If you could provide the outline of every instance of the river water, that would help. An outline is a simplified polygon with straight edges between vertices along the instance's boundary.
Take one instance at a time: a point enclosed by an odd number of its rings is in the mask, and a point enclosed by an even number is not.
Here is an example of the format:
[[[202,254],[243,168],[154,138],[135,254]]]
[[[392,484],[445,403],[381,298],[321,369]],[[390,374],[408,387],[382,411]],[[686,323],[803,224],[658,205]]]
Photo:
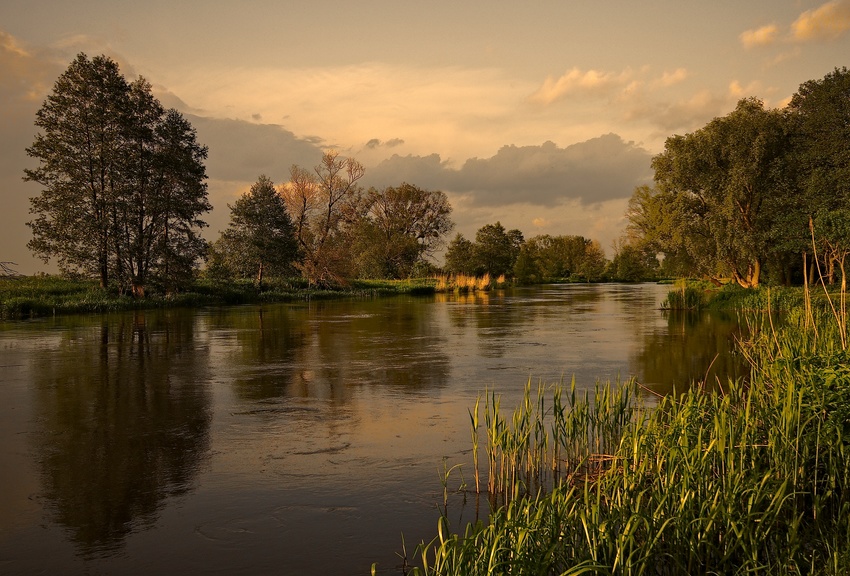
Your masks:
[[[434,537],[443,499],[441,473],[460,463],[450,477],[450,488],[472,479],[468,412],[484,389],[499,392],[508,411],[519,401],[527,381],[555,383],[576,378],[577,388],[591,389],[598,380],[638,378],[648,398],[689,382],[743,372],[731,350],[737,319],[704,315],[665,316],[658,308],[669,286],[612,284],[547,286],[491,292],[477,297],[435,295],[66,317],[0,324],[0,574],[368,574],[374,561],[380,574],[400,574],[402,542],[411,556],[416,543]],[[454,495],[450,515],[458,525],[483,513]]]

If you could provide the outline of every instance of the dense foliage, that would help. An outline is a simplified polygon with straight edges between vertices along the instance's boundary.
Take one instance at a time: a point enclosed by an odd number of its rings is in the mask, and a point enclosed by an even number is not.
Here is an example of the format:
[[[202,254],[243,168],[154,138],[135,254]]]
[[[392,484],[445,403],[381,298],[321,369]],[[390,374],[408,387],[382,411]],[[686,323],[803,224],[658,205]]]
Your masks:
[[[475,242],[468,241],[462,234],[457,234],[448,246],[445,257],[446,261],[445,269],[447,273],[477,276],[488,275],[492,277],[498,277],[504,275],[511,275],[524,241],[522,233],[518,230],[506,230],[499,222],[481,227],[476,233]]]
[[[653,159],[655,186],[635,189],[628,211],[630,242],[640,249],[663,254],[665,270],[681,275],[728,278],[745,287],[758,286],[766,274],[771,282],[797,282],[823,275],[831,282],[842,272],[846,255],[850,250],[850,183],[850,71],[842,67],[818,81],[804,82],[786,110],[768,110],[754,97],[741,100],[735,110],[692,133],[668,137],[664,151]]]
[[[265,275],[290,276],[297,257],[298,248],[294,233],[294,227],[283,200],[268,177],[261,175],[256,183],[231,206],[231,219],[228,227],[210,249],[208,268],[209,276],[217,277],[255,278],[258,286],[262,286]]]
[[[199,232],[206,224],[199,218],[212,208],[207,199],[205,165],[207,149],[197,143],[195,129],[175,110],[166,110],[152,94],[150,84],[142,78],[128,84],[114,61],[102,55],[91,59],[81,53],[58,79],[36,116],[35,124],[40,131],[26,153],[40,162],[37,168],[26,170],[24,179],[42,184],[41,194],[31,200],[34,219],[28,223],[34,235],[28,246],[45,260],[56,257],[61,271],[98,277],[102,286],[115,285],[119,291],[143,296],[149,283],[169,292],[181,288],[192,279],[193,272],[207,247]]]
[[[596,282],[604,278],[607,262],[599,243],[580,236],[559,236],[541,235],[529,239],[522,244],[514,268],[515,279],[521,283],[535,283],[551,281],[575,280]],[[617,279],[627,279],[619,275]]]

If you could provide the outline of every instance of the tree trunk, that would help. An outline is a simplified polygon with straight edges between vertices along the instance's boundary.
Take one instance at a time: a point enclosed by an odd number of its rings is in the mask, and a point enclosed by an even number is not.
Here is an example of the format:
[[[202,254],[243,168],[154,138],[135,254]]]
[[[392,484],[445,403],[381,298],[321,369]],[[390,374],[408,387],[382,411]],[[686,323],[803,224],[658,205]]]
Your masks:
[[[262,288],[262,284],[264,272],[264,263],[261,261],[259,265],[257,277],[257,283],[258,287]]]

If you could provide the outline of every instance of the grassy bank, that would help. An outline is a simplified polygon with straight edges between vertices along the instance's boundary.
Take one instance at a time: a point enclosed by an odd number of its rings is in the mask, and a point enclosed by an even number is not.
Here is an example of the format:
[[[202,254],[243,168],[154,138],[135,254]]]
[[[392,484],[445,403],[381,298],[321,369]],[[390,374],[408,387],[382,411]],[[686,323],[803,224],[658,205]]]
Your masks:
[[[842,298],[839,287],[833,286],[813,285],[807,290],[803,287],[765,286],[753,289],[742,288],[733,282],[719,287],[704,281],[681,280],[674,283],[662,307],[673,310],[697,310],[701,309],[747,311],[786,311],[806,307],[807,297],[811,305],[820,310],[827,312],[831,310],[833,305],[840,305]]]
[[[102,288],[93,280],[71,280],[56,276],[29,277],[17,276],[0,279],[0,319],[19,319],[79,313],[99,313],[152,308],[205,306],[296,301],[327,298],[372,297],[377,295],[422,294],[435,292],[435,281],[426,279],[397,281],[386,280],[374,281],[368,280],[354,281],[347,286],[334,289],[316,289],[300,279],[271,279],[260,288],[250,281],[233,281],[227,282],[204,280],[197,281],[187,291],[170,295],[152,294],[143,299],[137,299]]]
[[[538,574],[670,574],[850,574],[850,363],[844,329],[833,314],[808,314],[799,306],[789,315],[782,329],[775,332],[767,318],[752,321],[757,328],[740,349],[752,363],[751,386],[728,382],[721,393],[706,393],[698,389],[661,399],[656,407],[642,408],[631,386],[604,385],[589,397],[576,397],[574,389],[555,387],[527,391],[525,400],[512,414],[502,415],[496,396],[484,399],[484,419],[479,416],[480,403],[471,411],[474,476],[482,475],[480,490],[488,495],[494,508],[488,522],[455,527],[442,520],[435,540],[421,546],[410,573],[433,575]]]

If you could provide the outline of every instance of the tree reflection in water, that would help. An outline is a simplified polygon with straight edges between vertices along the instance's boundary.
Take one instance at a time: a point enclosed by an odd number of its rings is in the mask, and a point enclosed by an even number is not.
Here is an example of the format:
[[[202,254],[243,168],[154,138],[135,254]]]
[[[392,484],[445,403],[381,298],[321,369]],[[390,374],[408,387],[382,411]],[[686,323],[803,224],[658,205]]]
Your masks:
[[[209,449],[210,397],[201,377],[207,363],[197,342],[193,342],[193,315],[173,313],[124,315],[113,320],[96,318],[97,325],[85,328],[82,338],[79,329],[64,331],[59,346],[47,363],[33,358],[32,369],[39,432],[35,436],[46,497],[55,520],[66,528],[85,556],[97,556],[120,549],[127,534],[154,522],[165,498],[188,491]],[[91,338],[91,331],[100,331],[100,338]]]
[[[675,390],[682,391],[693,385],[703,385],[708,391],[724,385],[729,379],[746,379],[749,375],[749,368],[744,358],[734,352],[736,340],[740,338],[745,328],[740,325],[738,317],[727,312],[689,311],[665,311],[668,327],[667,331],[645,334],[634,360],[639,382],[653,392],[659,394],[669,394]]]

